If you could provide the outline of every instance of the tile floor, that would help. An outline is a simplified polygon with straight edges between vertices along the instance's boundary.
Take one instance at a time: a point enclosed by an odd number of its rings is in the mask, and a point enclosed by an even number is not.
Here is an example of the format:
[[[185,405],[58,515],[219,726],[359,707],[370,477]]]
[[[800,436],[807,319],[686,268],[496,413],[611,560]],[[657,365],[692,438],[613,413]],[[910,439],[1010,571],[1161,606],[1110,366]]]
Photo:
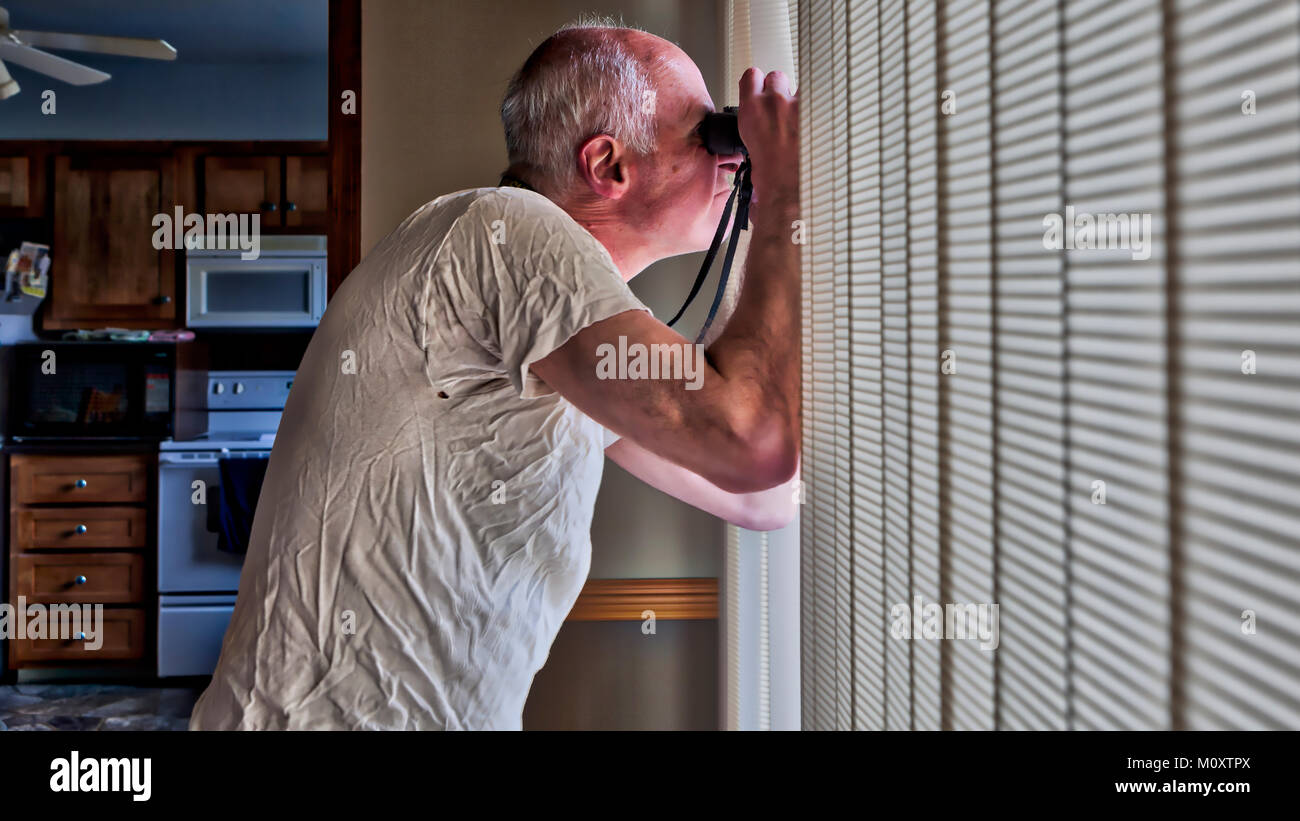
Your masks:
[[[195,702],[202,692],[201,688],[166,688],[105,684],[31,684],[0,685],[0,730],[170,730],[185,731]]]

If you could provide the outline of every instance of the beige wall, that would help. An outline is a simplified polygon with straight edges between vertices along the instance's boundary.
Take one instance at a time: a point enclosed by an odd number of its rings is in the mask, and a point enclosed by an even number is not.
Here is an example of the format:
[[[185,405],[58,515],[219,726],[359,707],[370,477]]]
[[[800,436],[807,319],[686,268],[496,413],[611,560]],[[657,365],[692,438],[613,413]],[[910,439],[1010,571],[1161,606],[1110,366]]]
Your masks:
[[[722,101],[717,6],[710,0],[382,0],[371,0],[362,6],[362,248],[365,253],[414,209],[443,193],[494,184],[507,164],[498,108],[507,81],[531,50],[557,27],[584,13],[610,14],[678,43],[697,62],[716,103]],[[716,727],[716,626],[702,621],[667,627],[661,621],[657,635],[643,637],[637,624],[566,625],[529,701],[526,726],[621,727]],[[630,578],[719,576],[725,528],[720,521],[648,487],[608,461],[593,524],[592,578]],[[659,262],[631,281],[632,290],[662,319],[670,318],[686,294],[704,255],[698,254]],[[706,313],[712,290],[711,280],[676,329],[693,338]],[[621,668],[641,671],[634,677],[609,678]],[[578,705],[579,691],[564,684],[587,681]]]

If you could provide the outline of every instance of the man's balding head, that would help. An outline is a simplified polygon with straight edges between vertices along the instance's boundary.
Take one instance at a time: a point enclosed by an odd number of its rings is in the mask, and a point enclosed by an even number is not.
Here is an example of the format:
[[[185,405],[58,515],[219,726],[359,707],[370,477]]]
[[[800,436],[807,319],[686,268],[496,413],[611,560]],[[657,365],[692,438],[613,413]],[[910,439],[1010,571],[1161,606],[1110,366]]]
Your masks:
[[[684,54],[673,43],[638,29],[620,26],[608,19],[595,19],[569,24],[539,44],[512,79],[500,109],[511,166],[523,170],[536,183],[552,191],[565,191],[575,180],[576,148],[587,138],[600,132],[617,138],[631,150],[646,155],[656,147],[655,115],[659,84],[667,63]]]
[[[560,206],[606,245],[618,264],[632,275],[653,260],[707,248],[726,205],[731,176],[742,158],[712,156],[704,146],[696,128],[704,115],[715,108],[699,68],[680,48],[665,39],[599,19],[566,26],[539,45],[512,79],[501,108],[512,175],[519,177]]]

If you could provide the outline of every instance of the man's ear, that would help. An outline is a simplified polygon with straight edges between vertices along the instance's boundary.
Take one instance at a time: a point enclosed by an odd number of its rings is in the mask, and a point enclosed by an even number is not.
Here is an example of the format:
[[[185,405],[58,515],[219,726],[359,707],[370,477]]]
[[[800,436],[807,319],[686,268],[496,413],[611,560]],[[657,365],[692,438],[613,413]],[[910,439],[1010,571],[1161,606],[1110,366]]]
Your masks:
[[[631,174],[626,151],[621,142],[607,135],[595,135],[582,144],[578,152],[579,174],[593,192],[603,197],[616,200],[625,195],[630,188]]]

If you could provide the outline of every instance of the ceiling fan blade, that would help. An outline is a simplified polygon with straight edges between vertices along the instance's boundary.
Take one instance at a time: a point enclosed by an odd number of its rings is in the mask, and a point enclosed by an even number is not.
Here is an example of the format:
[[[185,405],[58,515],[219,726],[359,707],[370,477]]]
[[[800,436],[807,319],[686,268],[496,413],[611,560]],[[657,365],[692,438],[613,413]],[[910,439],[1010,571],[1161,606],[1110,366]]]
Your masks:
[[[12,79],[3,63],[4,62],[0,62],[0,100],[13,96],[18,93],[20,89],[18,83]]]
[[[0,40],[0,59],[44,74],[72,85],[87,85],[99,83],[110,79],[111,75],[30,47]]]
[[[164,40],[141,38],[71,33],[42,32],[19,30],[11,30],[11,34],[24,44],[41,48],[90,52],[160,60],[176,60],[177,50]]]

